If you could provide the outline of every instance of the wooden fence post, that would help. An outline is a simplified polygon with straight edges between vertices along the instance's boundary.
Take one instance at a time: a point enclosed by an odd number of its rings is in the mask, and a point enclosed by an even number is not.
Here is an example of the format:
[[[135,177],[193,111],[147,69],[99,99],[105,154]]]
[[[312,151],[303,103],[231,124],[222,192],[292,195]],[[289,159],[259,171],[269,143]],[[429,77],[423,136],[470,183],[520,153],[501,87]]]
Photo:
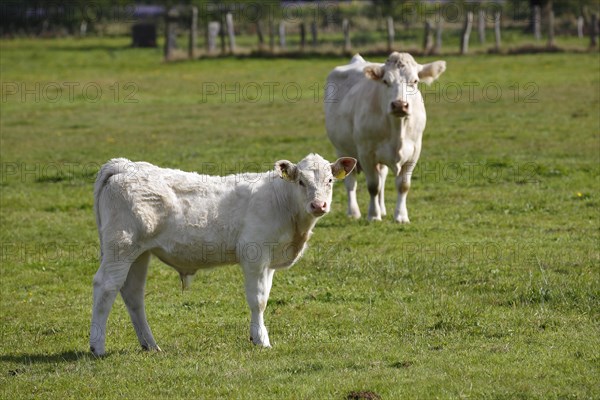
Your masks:
[[[387,17],[387,49],[390,54],[393,50],[394,44],[395,31],[394,30],[394,22],[392,17]]]
[[[195,59],[195,51],[197,44],[198,19],[198,8],[194,6],[191,9],[191,14],[189,40],[188,55],[190,59]]]
[[[552,48],[555,44],[554,31],[555,18],[554,11],[550,8],[548,15],[548,41],[547,46]]]
[[[498,53],[500,51],[501,43],[501,11],[497,10],[494,15],[494,21],[495,43],[495,48]]]
[[[584,36],[583,30],[584,26],[584,17],[580,15],[577,19],[577,28],[578,38],[582,39]]]
[[[258,38],[258,43],[259,51],[265,50],[264,49],[264,37],[262,29],[262,25],[260,22],[260,20],[257,20],[256,23],[256,30]]]
[[[534,6],[533,19],[533,27],[535,40],[540,40],[541,38],[541,10],[540,6]]]
[[[597,47],[598,43],[599,28],[598,25],[598,15],[597,13],[593,13],[591,17],[590,34],[590,47],[593,48]]]
[[[269,17],[269,44],[270,52],[273,53],[275,48],[275,32],[274,21],[272,13],[271,13]]]
[[[279,44],[281,49],[285,49],[286,47],[286,38],[285,23],[284,21],[280,21],[278,30],[279,36]]]
[[[306,40],[306,25],[303,21],[300,25],[300,50],[303,51],[305,50]]]
[[[437,16],[439,18],[436,25],[436,34],[434,50],[434,54],[439,54],[441,53],[442,45],[442,38],[443,22],[443,18],[441,14]]]
[[[469,39],[472,27],[473,19],[473,13],[472,11],[468,11],[466,17],[465,23],[461,38],[461,49],[460,51],[462,55],[464,55],[468,53],[468,49]]]
[[[217,38],[219,34],[221,29],[220,22],[216,21],[208,22],[207,37],[207,49],[208,53],[212,53],[216,51],[217,42]]]
[[[165,25],[164,52],[164,58],[167,62],[170,58],[171,52],[170,43],[171,39],[170,34],[171,28],[171,24],[169,16],[169,10],[165,15]]]
[[[431,22],[428,20],[426,20],[424,26],[424,37],[423,50],[424,54],[429,54],[432,52],[433,44],[433,31]]]
[[[229,43],[229,50],[230,54],[234,54],[235,52],[236,47],[235,42],[235,35],[233,19],[232,13],[228,12],[226,15],[226,25],[228,33]]]
[[[311,30],[312,42],[312,46],[315,47],[317,46],[317,39],[318,41],[317,32],[317,22],[315,21],[314,20],[311,24]]]
[[[486,26],[485,9],[481,8],[478,13],[478,30],[479,40],[481,44],[485,44],[485,30]]]
[[[225,54],[226,52],[226,47],[225,30],[226,28],[223,14],[221,14],[220,17],[220,28],[219,35],[220,33],[221,50],[221,54]]]
[[[178,13],[173,9],[168,9],[165,15],[165,32],[164,55],[165,61],[169,61],[172,56],[172,51],[176,45],[175,28],[175,19]]]
[[[342,24],[342,28],[344,36],[344,53],[346,53],[350,52],[351,48],[351,44],[349,32],[350,28],[349,27],[349,20],[345,18],[344,17]]]

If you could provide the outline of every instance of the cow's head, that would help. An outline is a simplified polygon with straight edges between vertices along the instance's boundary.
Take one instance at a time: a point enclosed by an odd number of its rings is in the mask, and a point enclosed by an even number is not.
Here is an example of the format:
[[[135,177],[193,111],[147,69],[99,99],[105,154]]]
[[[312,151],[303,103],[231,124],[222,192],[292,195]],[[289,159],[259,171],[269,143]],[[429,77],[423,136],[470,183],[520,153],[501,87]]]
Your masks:
[[[295,199],[302,204],[306,212],[316,217],[319,217],[330,211],[333,183],[335,179],[342,179],[353,170],[356,164],[356,159],[349,157],[343,157],[332,163],[329,162],[317,154],[310,154],[297,164],[294,164],[287,160],[280,160],[275,163],[275,171],[284,180],[294,185],[292,189]]]
[[[436,61],[425,65],[418,64],[410,54],[406,53],[393,52],[388,59],[383,65],[372,65],[365,67],[364,72],[367,77],[383,85],[385,89],[382,93],[384,103],[387,113],[399,117],[404,117],[411,114],[411,101],[418,92],[417,84],[421,81],[430,84],[440,76],[446,69],[446,65],[445,61]]]

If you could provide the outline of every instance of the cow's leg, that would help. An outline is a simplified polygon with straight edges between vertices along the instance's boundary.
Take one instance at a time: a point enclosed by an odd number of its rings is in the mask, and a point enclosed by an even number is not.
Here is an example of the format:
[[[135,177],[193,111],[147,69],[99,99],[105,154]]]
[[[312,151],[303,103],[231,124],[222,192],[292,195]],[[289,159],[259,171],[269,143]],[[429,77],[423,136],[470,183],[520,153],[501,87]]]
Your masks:
[[[266,307],[273,279],[274,270],[265,266],[261,266],[245,264],[243,266],[245,278],[245,286],[247,302],[251,311],[250,334],[250,338],[254,344],[264,347],[271,347],[267,330],[264,321],[264,311]]]
[[[151,255],[149,251],[139,256],[132,264],[130,268],[125,282],[121,290],[121,294],[126,305],[140,344],[144,350],[161,350],[156,343],[147,321],[145,310],[144,299],[145,286],[148,268]]]
[[[126,280],[131,265],[131,261],[109,261],[103,260],[99,269],[95,275],[93,281],[93,309],[90,333],[90,350],[96,355],[103,355],[105,352],[106,327],[108,316],[118,292],[121,288]]]
[[[415,167],[416,163],[410,162],[412,163],[407,163],[402,166],[400,172],[396,177],[396,188],[398,192],[398,196],[394,216],[395,221],[399,223],[409,223],[409,220],[406,202],[409,189],[410,189],[412,173]]]
[[[348,199],[348,203],[347,216],[357,219],[361,217],[360,210],[357,201],[357,196],[356,192],[357,186],[357,177],[356,170],[354,170],[344,179],[344,183],[347,191]]]
[[[381,189],[381,181],[379,172],[377,169],[376,165],[366,164],[363,165],[367,183],[367,187],[370,195],[370,200],[368,212],[368,220],[371,221],[381,220],[381,212],[380,207],[379,196]]]
[[[379,204],[381,215],[384,218],[387,214],[384,198],[385,183],[388,172],[388,167],[382,164],[378,164],[378,170],[380,178],[380,182],[381,188],[378,196]]]

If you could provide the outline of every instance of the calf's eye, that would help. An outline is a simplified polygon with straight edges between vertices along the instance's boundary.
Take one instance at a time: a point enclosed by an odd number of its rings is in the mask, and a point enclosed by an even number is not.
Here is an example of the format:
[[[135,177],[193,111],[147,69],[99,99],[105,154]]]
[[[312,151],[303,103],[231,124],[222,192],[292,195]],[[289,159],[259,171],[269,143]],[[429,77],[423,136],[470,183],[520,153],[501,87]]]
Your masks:
[[[333,181],[333,179],[331,178],[327,181],[330,183],[334,182]]]
[[[304,182],[301,180],[299,180],[299,184],[300,186],[304,186]]]

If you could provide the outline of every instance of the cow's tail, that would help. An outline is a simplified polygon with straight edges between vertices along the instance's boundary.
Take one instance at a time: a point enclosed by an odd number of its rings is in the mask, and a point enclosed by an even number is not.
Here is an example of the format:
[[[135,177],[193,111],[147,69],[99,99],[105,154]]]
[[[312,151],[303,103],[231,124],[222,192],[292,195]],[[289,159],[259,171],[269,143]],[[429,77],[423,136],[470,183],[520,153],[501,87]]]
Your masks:
[[[117,159],[113,159],[109,161],[101,167],[97,175],[94,187],[94,209],[100,242],[100,252],[101,260],[103,255],[102,247],[102,223],[100,213],[100,197],[109,180],[114,176],[130,170],[133,163],[126,159],[121,158]]]

